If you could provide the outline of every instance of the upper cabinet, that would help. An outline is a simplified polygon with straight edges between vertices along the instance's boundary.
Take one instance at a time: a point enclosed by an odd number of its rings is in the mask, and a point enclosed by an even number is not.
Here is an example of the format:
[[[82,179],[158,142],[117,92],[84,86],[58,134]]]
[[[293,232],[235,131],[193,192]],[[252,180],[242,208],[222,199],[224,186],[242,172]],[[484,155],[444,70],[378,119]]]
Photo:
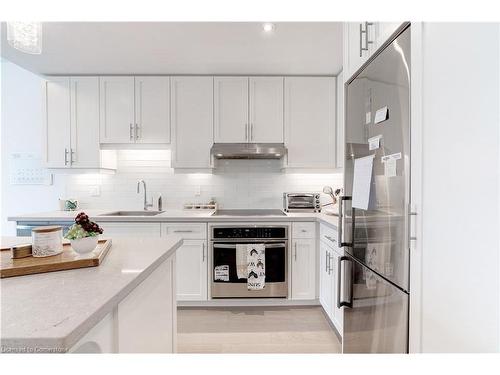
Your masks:
[[[402,22],[375,22],[364,21],[360,22],[344,22],[344,55],[343,70],[346,81],[360,68],[379,47],[383,45],[392,34],[401,26]]]
[[[249,141],[248,106],[248,77],[214,77],[214,102],[215,122],[214,126],[216,143],[244,143]]]
[[[169,77],[156,77],[103,76],[100,80],[100,139],[101,143],[125,144],[129,143],[162,144],[170,143],[170,109],[169,105],[170,99]]]
[[[99,77],[54,77],[43,82],[44,112],[45,126],[44,153],[45,165],[50,168],[76,169],[80,168],[99,169],[116,169],[116,160],[112,151],[101,151],[99,145]]]
[[[171,86],[172,136],[172,166],[175,168],[211,168],[211,163],[210,149],[213,143],[213,77],[202,76],[198,77],[192,76],[184,77],[172,77]]]
[[[283,111],[284,105],[283,89],[284,81],[283,77],[251,77],[249,80],[249,142],[254,143],[283,143],[283,119],[284,115]]]
[[[332,77],[285,77],[285,145],[287,149],[287,158],[285,164],[285,168],[330,169],[335,168],[336,148],[336,118],[335,114],[336,102],[336,79]]]
[[[214,77],[215,95],[214,101],[215,121],[215,143],[283,143],[283,77]]]

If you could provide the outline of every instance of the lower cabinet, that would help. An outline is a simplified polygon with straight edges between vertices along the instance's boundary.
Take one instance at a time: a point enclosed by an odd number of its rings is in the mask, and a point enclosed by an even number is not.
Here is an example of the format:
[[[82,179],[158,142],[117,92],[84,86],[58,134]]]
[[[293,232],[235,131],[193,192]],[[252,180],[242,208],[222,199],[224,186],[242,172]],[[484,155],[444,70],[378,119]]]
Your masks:
[[[177,301],[203,301],[208,300],[208,257],[207,234],[207,223],[164,223],[161,228],[162,236],[173,234],[181,236],[184,241],[183,245],[177,250],[176,257],[176,269],[177,275],[176,279]]]
[[[114,310],[107,315],[78,341],[68,352],[74,353],[174,353],[176,349],[177,323],[177,307],[175,295],[175,255],[167,259],[128,295],[118,305]]]
[[[301,299],[316,299],[316,241],[315,237],[310,239],[292,239],[291,260],[291,293],[292,299],[300,300]]]
[[[338,292],[337,294],[338,278],[338,271],[339,258],[341,255],[341,250],[336,246],[336,242],[326,242],[323,240],[323,236],[320,236],[319,267],[320,277],[319,299],[323,308],[331,321],[341,335],[343,334],[343,310],[337,306]],[[332,229],[328,229],[328,233],[332,232]],[[320,230],[323,235],[326,231]],[[334,235],[336,239],[336,230]]]
[[[208,300],[207,278],[207,274],[208,268],[207,263],[207,241],[203,240],[184,240],[183,246],[178,250],[176,262],[177,270],[177,300],[182,301]]]

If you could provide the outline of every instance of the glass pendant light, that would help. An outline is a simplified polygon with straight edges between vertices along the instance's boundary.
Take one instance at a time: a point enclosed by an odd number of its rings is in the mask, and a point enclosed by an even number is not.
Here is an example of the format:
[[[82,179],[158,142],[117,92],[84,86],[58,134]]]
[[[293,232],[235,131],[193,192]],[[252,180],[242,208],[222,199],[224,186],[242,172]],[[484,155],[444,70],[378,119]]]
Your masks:
[[[31,54],[42,54],[42,22],[7,22],[7,42],[13,47],[23,52]]]

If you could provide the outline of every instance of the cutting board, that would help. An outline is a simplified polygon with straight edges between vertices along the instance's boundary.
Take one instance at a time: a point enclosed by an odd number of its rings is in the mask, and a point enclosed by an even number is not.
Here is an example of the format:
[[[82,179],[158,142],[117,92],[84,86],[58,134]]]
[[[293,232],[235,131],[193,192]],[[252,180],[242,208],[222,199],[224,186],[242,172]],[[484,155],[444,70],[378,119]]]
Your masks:
[[[0,278],[4,278],[18,276],[66,270],[82,268],[99,266],[109,251],[112,242],[111,239],[98,240],[98,244],[95,250],[86,254],[79,254],[72,250],[70,243],[63,244],[63,252],[58,255],[40,258],[35,257],[31,257],[16,259],[11,259],[11,251],[1,251],[0,256]]]

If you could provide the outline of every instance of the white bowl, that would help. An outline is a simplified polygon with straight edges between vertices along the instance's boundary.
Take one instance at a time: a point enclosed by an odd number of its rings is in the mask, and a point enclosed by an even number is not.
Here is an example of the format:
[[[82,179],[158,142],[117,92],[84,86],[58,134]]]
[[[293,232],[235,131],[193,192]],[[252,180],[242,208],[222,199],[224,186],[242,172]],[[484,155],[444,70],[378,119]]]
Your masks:
[[[83,254],[91,252],[96,248],[98,241],[98,236],[95,236],[91,237],[87,237],[79,239],[70,240],[71,245],[73,250],[78,253]]]

